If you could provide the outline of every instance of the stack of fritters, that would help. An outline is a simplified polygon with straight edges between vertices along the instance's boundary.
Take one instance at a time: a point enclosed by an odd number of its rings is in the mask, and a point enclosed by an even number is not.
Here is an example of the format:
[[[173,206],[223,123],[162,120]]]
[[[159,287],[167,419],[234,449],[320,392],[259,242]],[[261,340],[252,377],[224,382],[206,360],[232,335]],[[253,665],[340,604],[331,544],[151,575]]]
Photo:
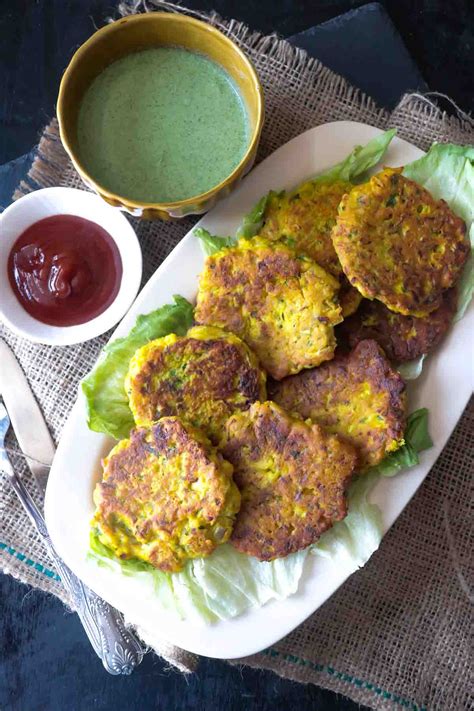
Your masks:
[[[345,273],[352,285],[356,287],[364,297],[381,301],[390,310],[408,316],[425,317],[441,306],[444,292],[455,284],[470,250],[464,221],[456,216],[444,200],[435,200],[426,189],[401,175],[401,169],[388,168],[377,174],[368,182],[354,188],[342,198],[332,236],[334,246]]]
[[[198,326],[191,329],[185,337],[169,336],[151,342],[137,351],[131,361],[126,381],[126,388],[138,427],[127,440],[118,444],[103,463],[104,473],[94,497],[97,509],[93,522],[95,535],[119,557],[141,559],[164,571],[179,571],[189,558],[209,555],[217,545],[226,542],[236,521],[231,541],[238,549],[268,561],[315,543],[323,531],[346,514],[345,492],[358,456],[352,444],[295,415],[289,415],[274,403],[266,402],[265,376],[252,352],[238,337],[215,327]],[[240,503],[239,488],[243,494],[245,504],[236,518]],[[219,446],[215,450],[205,433]]]
[[[426,354],[438,344],[449,328],[456,310],[456,283],[470,251],[464,222],[454,214],[445,201],[435,200],[427,190],[402,175],[401,170],[388,168],[375,175],[370,181],[354,188],[342,198],[338,211],[337,221],[332,233],[333,243],[347,278],[366,298],[357,312],[340,327],[338,334],[342,344],[352,346],[366,338],[373,338],[383,347],[388,357],[397,362],[405,362]]]
[[[207,258],[200,280],[195,315],[197,325],[182,338],[173,334],[144,345],[132,358],[125,385],[137,426],[130,439],[118,444],[104,462],[104,476],[95,493],[97,510],[93,523],[96,536],[120,557],[141,559],[164,571],[177,571],[191,558],[208,555],[228,539],[238,550],[268,562],[314,544],[323,532],[346,515],[346,491],[354,472],[362,474],[403,445],[406,416],[405,383],[389,361],[408,361],[436,346],[448,328],[456,309],[455,284],[469,251],[464,224],[443,201],[435,201],[427,191],[401,175],[400,169],[386,169],[361,186],[338,181],[309,181],[291,193],[274,195],[268,200],[260,235],[219,251]],[[270,378],[267,402],[266,373]]]
[[[273,241],[283,240],[292,245],[299,254],[305,254],[338,279],[340,283],[339,299],[344,319],[355,311],[363,297],[351,286],[344,274],[332,242],[331,233],[336,221],[338,207],[343,195],[351,190],[352,184],[345,181],[317,180],[306,182],[290,193],[274,193],[269,198],[264,216],[264,223],[259,234]]]

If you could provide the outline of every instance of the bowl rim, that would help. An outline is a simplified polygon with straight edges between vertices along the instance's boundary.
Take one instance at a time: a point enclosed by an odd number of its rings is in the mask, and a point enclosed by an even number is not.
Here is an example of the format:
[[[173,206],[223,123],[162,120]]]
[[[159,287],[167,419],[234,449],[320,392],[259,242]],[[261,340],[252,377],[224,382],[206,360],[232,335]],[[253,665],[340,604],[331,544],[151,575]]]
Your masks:
[[[229,186],[245,167],[256,150],[259,142],[264,120],[264,92],[254,64],[238,45],[226,35],[211,24],[179,13],[153,12],[127,16],[106,25],[95,32],[76,50],[65,70],[61,79],[57,103],[57,116],[61,141],[75,168],[83,180],[103,198],[115,204],[135,210],[153,210],[169,212],[177,208],[192,207],[197,202],[202,203],[213,197]],[[219,37],[238,54],[246,66],[255,88],[257,99],[257,114],[255,127],[245,153],[240,161],[230,174],[218,184],[209,190],[186,199],[163,203],[138,201],[112,192],[96,181],[84,167],[66,137],[63,117],[67,94],[67,84],[72,73],[76,70],[87,51],[105,36],[115,31],[118,25],[129,23],[136,24],[149,21],[157,17],[166,22],[172,20],[183,24],[188,23]]]
[[[5,219],[14,219],[15,214],[19,211],[34,213],[30,206],[33,201],[40,201],[46,193],[54,200],[60,192],[70,204],[70,209],[58,204],[57,212],[51,214],[74,214],[74,201],[78,193],[86,200],[93,200],[101,210],[111,210],[115,219],[123,221],[123,228],[127,233],[122,241],[117,239],[117,227],[104,227],[118,248],[123,265],[132,264],[129,270],[123,267],[121,284],[116,296],[106,309],[96,316],[82,323],[69,326],[58,326],[43,322],[26,311],[13,293],[17,308],[25,311],[28,316],[26,324],[18,325],[12,317],[12,312],[0,303],[0,322],[7,326],[13,333],[31,342],[53,346],[67,346],[83,343],[101,335],[115,326],[121,321],[135,300],[140,288],[143,271],[143,259],[139,240],[133,227],[124,214],[110,206],[97,195],[89,191],[63,186],[51,186],[30,192],[10,204],[0,215],[0,230]],[[14,242],[26,228],[20,228],[7,249],[7,256]],[[33,323],[44,329],[42,333],[35,332]],[[44,218],[33,216],[31,225]],[[93,216],[85,218],[98,225],[97,220]],[[1,268],[7,267],[2,258]],[[122,303],[120,309],[118,304],[119,298]],[[7,274],[6,283],[10,284]]]

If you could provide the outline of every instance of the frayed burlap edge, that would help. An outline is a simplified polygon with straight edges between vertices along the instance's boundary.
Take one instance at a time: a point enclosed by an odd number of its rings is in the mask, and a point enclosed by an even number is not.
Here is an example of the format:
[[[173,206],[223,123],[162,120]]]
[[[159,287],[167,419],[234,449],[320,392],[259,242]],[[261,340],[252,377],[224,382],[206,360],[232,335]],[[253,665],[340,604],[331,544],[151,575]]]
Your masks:
[[[39,188],[54,187],[60,183],[62,176],[70,163],[69,157],[64,150],[60,140],[58,121],[54,118],[46,127],[43,132],[37,149],[35,157],[25,180],[21,181],[13,195],[13,201],[28,193]]]

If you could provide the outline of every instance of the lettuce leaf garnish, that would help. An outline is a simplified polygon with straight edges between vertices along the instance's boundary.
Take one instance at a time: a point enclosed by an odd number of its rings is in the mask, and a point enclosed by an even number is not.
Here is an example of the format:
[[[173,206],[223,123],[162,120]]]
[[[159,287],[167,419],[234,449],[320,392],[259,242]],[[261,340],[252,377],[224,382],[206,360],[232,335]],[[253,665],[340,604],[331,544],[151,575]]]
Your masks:
[[[391,129],[376,137],[364,146],[356,146],[352,152],[341,162],[314,178],[314,182],[331,182],[339,180],[350,182],[356,181],[381,160],[396,132],[396,129]],[[271,191],[266,195],[262,197],[245,217],[237,231],[237,237],[248,239],[258,234],[263,224],[265,211],[269,200],[274,196],[284,195],[284,191],[280,192]]]
[[[257,234],[260,230],[263,224],[264,216],[268,203],[272,197],[278,197],[284,194],[284,191],[279,192],[271,190],[256,203],[250,212],[245,215],[237,231],[237,238],[249,239]]]
[[[364,564],[378,547],[382,538],[382,526],[380,509],[369,501],[370,492],[380,476],[393,476],[398,470],[418,464],[418,453],[432,445],[427,429],[428,415],[427,409],[420,409],[411,414],[407,422],[404,447],[387,457],[382,464],[357,477],[350,487],[348,494],[348,515],[320,538],[317,544],[289,556],[270,562],[260,562],[255,558],[238,552],[229,544],[220,545],[210,557],[189,561],[181,573],[169,574],[158,571],[148,564],[137,560],[120,561],[98,539],[96,533],[92,530],[90,557],[100,565],[106,565],[121,570],[124,575],[142,575],[151,595],[157,595],[163,608],[185,619],[195,619],[209,623],[217,619],[230,619],[253,607],[260,607],[272,599],[283,599],[296,592],[308,553],[330,558],[334,564],[351,572]]]
[[[226,247],[232,246],[238,240],[230,236],[224,237],[213,235],[206,229],[200,227],[195,229],[193,233],[199,239],[203,251],[206,256],[209,256],[217,252]]]
[[[296,592],[307,555],[308,549],[271,562],[260,562],[256,558],[240,553],[229,544],[219,546],[209,557],[189,560],[181,572],[172,574],[159,571],[146,562],[136,560],[118,560],[112,551],[102,544],[93,530],[90,537],[90,558],[100,565],[118,569],[125,575],[141,575],[151,593],[158,596],[163,607],[184,619],[197,619],[208,623],[220,619],[227,619],[237,616],[249,608],[262,606],[272,599],[283,599]]]
[[[343,161],[314,178],[316,182],[322,181],[327,182],[340,181],[353,182],[365,176],[365,173],[379,162],[385,154],[389,145],[396,133],[396,128],[384,132],[377,136],[364,146],[356,146],[350,154]]]
[[[378,465],[371,468],[370,472],[376,472],[382,476],[389,477],[393,476],[400,471],[415,466],[419,463],[419,458],[418,453],[430,448],[433,444],[428,431],[428,410],[424,407],[413,412],[408,418],[404,437],[405,443],[401,448],[390,454]]]
[[[413,380],[417,378],[421,374],[426,354],[423,354],[417,358],[413,360],[398,364],[397,368],[400,374],[405,381]]]
[[[173,304],[168,304],[148,314],[139,316],[134,327],[126,337],[114,340],[105,346],[94,369],[82,380],[82,390],[85,396],[87,412],[87,422],[90,429],[107,434],[117,439],[126,438],[135,424],[124,388],[124,380],[132,357],[137,349],[154,339],[173,333],[184,335],[193,323],[194,307],[184,298],[176,294]]]

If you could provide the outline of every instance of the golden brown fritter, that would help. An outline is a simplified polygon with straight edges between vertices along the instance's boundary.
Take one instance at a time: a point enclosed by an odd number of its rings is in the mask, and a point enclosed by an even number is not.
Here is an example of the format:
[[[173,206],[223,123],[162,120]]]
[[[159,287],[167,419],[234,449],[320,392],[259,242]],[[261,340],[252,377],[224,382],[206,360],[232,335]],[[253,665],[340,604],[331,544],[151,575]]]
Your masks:
[[[332,242],[331,233],[336,221],[338,207],[342,196],[351,190],[354,185],[345,181],[316,181],[305,182],[290,193],[274,193],[270,196],[264,215],[264,223],[259,235],[272,241],[283,239],[299,253],[307,255],[341,282],[341,289],[339,296],[343,316],[346,317],[355,312],[362,298],[358,291],[352,287],[343,274],[342,268]]]
[[[327,433],[318,425],[290,416],[273,402],[254,403],[246,412],[238,413],[229,419],[220,448],[226,458],[233,464],[235,480],[241,491],[242,503],[230,542],[240,551],[266,561],[285,556],[302,549],[317,541],[321,534],[346,515],[346,489],[353,473],[357,457],[353,447],[335,435]]]
[[[310,259],[295,253],[293,249],[281,243],[272,243],[259,237],[249,240],[243,239],[234,247],[224,249],[208,257],[200,277],[195,318],[198,323],[217,326],[237,334],[256,354],[261,364],[274,378],[279,379],[332,358],[335,346],[333,326],[343,320],[337,298],[338,281]]]
[[[269,396],[288,411],[296,413],[305,418],[310,418],[330,431],[343,437],[357,448],[359,454],[358,471],[377,464],[389,453],[399,448],[404,442],[403,438],[405,426],[406,406],[405,384],[397,371],[393,370],[382,350],[374,340],[364,340],[348,355],[338,354],[331,362],[288,378],[281,382],[269,384]]]
[[[331,231],[335,224],[339,204],[343,195],[349,192],[353,187],[351,183],[343,181],[326,182],[317,180],[304,183],[290,193],[275,193],[269,198],[264,215],[264,223],[259,235],[270,240],[287,239],[299,253],[304,253],[333,275],[340,276],[342,269],[332,242]]]
[[[434,199],[427,190],[401,175],[401,169],[388,168],[377,174],[368,182],[358,186],[342,198],[339,208],[337,221],[332,233],[333,243],[345,273],[351,283],[367,298],[380,300],[392,311],[419,317],[425,316],[440,306],[443,292],[455,283],[467,258],[470,249],[466,234],[466,224],[451,211],[446,202]]]
[[[400,363],[409,361],[429,352],[438,345],[451,325],[457,306],[456,288],[444,292],[441,306],[424,318],[418,318],[395,313],[386,308],[381,302],[364,300],[358,312],[338,326],[336,334],[338,342],[352,348],[365,339],[373,339],[381,346],[390,360]]]
[[[164,418],[147,428],[139,428],[132,431],[130,439],[122,441],[115,446],[103,463],[103,481],[95,486],[94,499],[97,509],[92,522],[93,530],[103,544],[112,550],[118,558],[142,560],[163,571],[170,572],[179,571],[188,559],[207,556],[220,544],[226,542],[231,533],[235,517],[240,505],[240,495],[232,477],[232,468],[200,432],[174,417]]]
[[[353,287],[351,285],[343,273],[340,277],[340,282],[339,301],[341,308],[343,318],[346,319],[357,311],[363,299],[363,298],[359,291]]]
[[[185,337],[179,337],[173,334],[151,341],[137,351],[131,361],[125,383],[131,409],[137,425],[147,425],[164,416],[176,415],[202,430],[213,441],[219,439],[225,422],[234,411],[247,409],[254,401],[266,398],[266,376],[259,366],[257,358],[243,341],[233,334],[214,327],[198,326],[189,330]]]

